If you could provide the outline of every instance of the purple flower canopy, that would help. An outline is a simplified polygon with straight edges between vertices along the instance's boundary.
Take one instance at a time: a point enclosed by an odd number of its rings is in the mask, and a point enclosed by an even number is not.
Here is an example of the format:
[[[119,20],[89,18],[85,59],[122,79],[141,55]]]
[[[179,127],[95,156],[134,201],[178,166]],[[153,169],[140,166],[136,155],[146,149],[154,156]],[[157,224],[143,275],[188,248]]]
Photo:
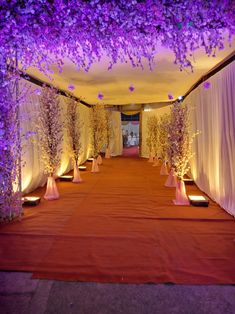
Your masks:
[[[175,62],[182,68],[191,66],[190,58],[196,49],[203,47],[207,55],[213,55],[216,49],[223,49],[226,30],[228,34],[228,41],[235,33],[235,5],[233,0],[167,0],[148,0],[144,1],[136,0],[127,1],[123,0],[72,0],[68,1],[60,0],[46,1],[48,0],[12,1],[0,0],[1,7],[0,12],[1,17],[0,30],[0,53],[7,58],[14,58],[16,48],[19,59],[25,67],[34,66],[45,72],[49,73],[49,65],[56,63],[61,70],[64,58],[69,58],[80,68],[88,70],[93,63],[99,61],[104,54],[110,59],[110,69],[115,63],[131,61],[133,66],[142,66],[143,59],[147,59],[151,68],[154,57],[157,53],[159,45],[167,48],[173,51],[175,56]]]

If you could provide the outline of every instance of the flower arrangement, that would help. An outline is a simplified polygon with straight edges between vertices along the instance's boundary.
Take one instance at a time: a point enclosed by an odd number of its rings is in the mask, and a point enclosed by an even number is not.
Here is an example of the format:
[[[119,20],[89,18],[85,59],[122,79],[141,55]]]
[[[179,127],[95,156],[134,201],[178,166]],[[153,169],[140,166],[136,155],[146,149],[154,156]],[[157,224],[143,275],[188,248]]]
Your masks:
[[[41,157],[44,164],[44,172],[48,175],[48,179],[47,190],[44,198],[49,200],[58,198],[59,196],[58,192],[56,188],[54,177],[58,168],[60,164],[60,158],[62,151],[63,127],[60,117],[61,117],[61,109],[59,101],[59,97],[56,88],[44,86],[41,93],[39,106],[38,121],[36,129],[38,134],[41,153]]]
[[[81,145],[81,126],[82,126],[79,114],[79,106],[78,102],[74,99],[73,98],[69,98],[67,102],[66,126],[66,128],[68,136],[68,149],[74,165],[74,175],[73,182],[77,183],[82,181],[79,170],[78,166],[78,162],[81,151],[82,146]]]

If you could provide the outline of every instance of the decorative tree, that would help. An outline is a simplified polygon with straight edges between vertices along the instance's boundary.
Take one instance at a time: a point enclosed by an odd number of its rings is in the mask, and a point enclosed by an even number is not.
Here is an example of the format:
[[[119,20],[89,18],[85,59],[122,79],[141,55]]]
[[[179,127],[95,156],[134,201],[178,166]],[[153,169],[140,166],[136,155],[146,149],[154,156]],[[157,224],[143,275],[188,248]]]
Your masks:
[[[179,102],[175,102],[171,109],[171,121],[169,129],[169,135],[168,139],[170,148],[168,150],[168,155],[170,158],[171,165],[177,178],[176,193],[176,198],[173,202],[177,205],[188,205],[189,203],[186,193],[183,178],[190,168],[188,163],[193,156],[192,149],[192,142],[194,138],[198,133],[193,134],[190,138],[189,131],[190,124],[189,115],[189,111],[187,106]]]
[[[112,139],[114,134],[113,133],[112,121],[111,116],[111,111],[107,110],[105,112],[105,119],[106,135],[106,145],[105,158],[110,158],[110,143]]]
[[[60,164],[60,158],[62,150],[63,126],[61,122],[61,109],[59,101],[59,97],[56,89],[52,87],[48,87],[44,86],[40,98],[38,118],[37,131],[39,138],[39,143],[41,151],[41,157],[44,164],[44,171],[48,176],[47,185],[47,189],[44,198],[50,200],[58,199],[59,195],[56,184],[55,179],[56,170],[57,170]]]
[[[158,125],[158,120],[157,116],[149,116],[147,120],[147,125],[148,135],[146,141],[147,145],[149,149],[149,162],[153,162],[154,160],[154,158],[158,160],[157,152],[158,144],[158,136],[159,132]]]
[[[93,159],[92,168],[92,172],[99,172],[98,162],[97,160],[99,155],[102,148],[105,144],[105,135],[106,131],[105,118],[105,113],[104,106],[102,105],[97,105],[99,104],[92,106],[91,111],[90,122],[91,120],[91,133],[92,137],[93,155],[94,161]]]
[[[73,182],[76,183],[82,182],[82,179],[80,175],[78,164],[79,157],[81,153],[81,123],[79,113],[79,107],[78,103],[75,99],[71,98],[68,101],[67,113],[66,120],[66,126],[68,137],[68,146],[69,152],[73,162],[74,168],[74,175]]]
[[[169,123],[170,119],[170,115],[168,114],[163,114],[159,119],[159,147],[160,156],[163,162],[160,172],[161,175],[168,175],[167,162],[167,153],[168,139]]]

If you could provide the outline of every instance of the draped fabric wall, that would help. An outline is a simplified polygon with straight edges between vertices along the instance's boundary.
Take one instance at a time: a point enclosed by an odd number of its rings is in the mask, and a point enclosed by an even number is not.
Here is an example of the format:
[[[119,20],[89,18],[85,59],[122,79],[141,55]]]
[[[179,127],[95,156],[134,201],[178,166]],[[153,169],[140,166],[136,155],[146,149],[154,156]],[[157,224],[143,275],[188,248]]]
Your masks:
[[[22,171],[22,188],[24,193],[28,193],[40,186],[43,186],[46,182],[46,178],[42,161],[40,157],[40,146],[38,140],[37,133],[26,140],[24,136],[22,138],[22,143],[23,153],[22,162],[23,166]],[[35,94],[35,90],[40,91],[40,87],[28,82],[21,82],[22,89],[24,87],[30,88],[30,95],[24,104],[22,104],[20,109],[21,113],[21,132],[23,136],[29,132],[35,132],[35,124],[37,117],[39,101],[39,96]],[[92,150],[89,127],[90,108],[80,104],[79,107],[79,111],[82,123],[81,135],[82,151],[79,162],[81,164],[92,154]],[[120,112],[112,112],[112,121],[114,129],[114,137],[111,143],[111,153],[113,156],[120,155],[122,151],[121,122]],[[61,175],[71,170],[73,167],[67,148],[67,135],[64,127],[64,139],[62,145],[61,164],[57,172],[57,175]],[[65,118],[67,107],[67,98],[60,95],[60,104],[62,111],[61,124]]]
[[[193,145],[193,149],[196,153],[191,162],[191,169],[194,180],[199,187],[227,211],[235,217],[235,124],[235,61],[209,79],[211,85],[209,89],[204,89],[202,85],[193,91],[184,101],[191,106],[192,129],[201,131],[201,133],[196,139]]]

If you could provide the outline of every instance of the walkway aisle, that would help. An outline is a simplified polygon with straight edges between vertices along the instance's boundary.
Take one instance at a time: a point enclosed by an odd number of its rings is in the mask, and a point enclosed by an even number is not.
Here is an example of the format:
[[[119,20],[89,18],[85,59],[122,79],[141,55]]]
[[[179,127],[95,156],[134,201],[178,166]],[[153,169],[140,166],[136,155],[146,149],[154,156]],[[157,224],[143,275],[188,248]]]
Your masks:
[[[23,220],[7,226],[2,226],[0,230],[0,270],[9,270],[32,271],[35,278],[107,282],[169,282],[194,284],[225,283],[235,283],[235,241],[235,222],[233,218],[211,201],[209,208],[199,208],[187,206],[178,207],[173,205],[174,189],[164,187],[165,177],[159,176],[159,167],[153,167],[144,159],[125,158],[119,157],[104,161],[99,174],[93,174],[87,171],[82,174],[85,181],[81,184],[74,184],[70,182],[59,182],[59,189],[61,196],[60,200],[51,202],[43,201],[38,207],[27,209]],[[190,192],[196,194],[198,189],[194,186],[189,186]],[[43,195],[43,190],[38,190],[39,195]]]

